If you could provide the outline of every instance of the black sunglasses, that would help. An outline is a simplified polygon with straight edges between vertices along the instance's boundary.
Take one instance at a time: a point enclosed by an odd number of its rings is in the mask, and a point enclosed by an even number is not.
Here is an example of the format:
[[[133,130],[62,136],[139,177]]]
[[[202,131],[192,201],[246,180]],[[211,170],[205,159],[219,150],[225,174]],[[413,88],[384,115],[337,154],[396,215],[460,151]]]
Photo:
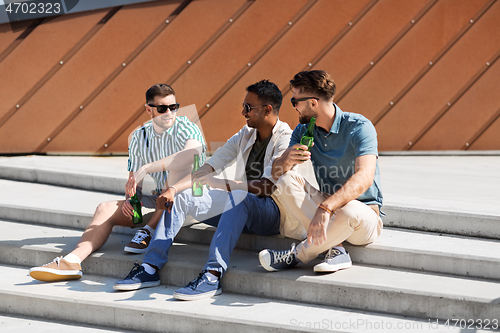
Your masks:
[[[248,103],[243,103],[243,107],[246,113],[248,113],[252,110],[251,109],[264,106],[267,106],[267,104],[265,105],[260,105],[251,107]]]
[[[296,99],[292,97],[291,100],[292,106],[295,107],[298,102],[304,101],[310,99],[320,100],[320,98],[314,97],[308,97],[300,98]]]
[[[173,103],[175,104],[167,105],[158,105],[158,106],[151,104],[147,104],[148,106],[157,108],[157,112],[161,114],[167,112],[167,110],[170,110],[172,112],[177,112],[180,106],[180,104],[178,103]]]

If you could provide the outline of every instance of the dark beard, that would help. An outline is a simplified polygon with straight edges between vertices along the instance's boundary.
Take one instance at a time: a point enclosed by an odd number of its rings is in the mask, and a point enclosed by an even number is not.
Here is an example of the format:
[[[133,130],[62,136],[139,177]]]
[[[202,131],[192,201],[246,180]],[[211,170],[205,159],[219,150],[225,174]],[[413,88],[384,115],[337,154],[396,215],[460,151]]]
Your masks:
[[[310,115],[301,115],[299,118],[299,122],[302,124],[307,124],[309,123],[311,119],[314,115],[308,114]]]

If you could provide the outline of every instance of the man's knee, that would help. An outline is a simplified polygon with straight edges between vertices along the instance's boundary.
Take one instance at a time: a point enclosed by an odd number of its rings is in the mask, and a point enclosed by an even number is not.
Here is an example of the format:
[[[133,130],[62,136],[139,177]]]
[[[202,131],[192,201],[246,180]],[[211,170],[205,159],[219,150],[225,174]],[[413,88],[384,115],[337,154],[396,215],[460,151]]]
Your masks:
[[[121,213],[121,205],[119,201],[110,201],[108,202],[103,202],[98,205],[96,209],[96,213],[104,213],[113,214],[115,211],[120,210]]]
[[[335,219],[339,221],[344,221],[348,223],[352,228],[356,230],[360,225],[363,218],[363,213],[365,209],[372,210],[363,203],[357,200],[352,200],[349,202],[340,209],[336,211],[335,215]]]

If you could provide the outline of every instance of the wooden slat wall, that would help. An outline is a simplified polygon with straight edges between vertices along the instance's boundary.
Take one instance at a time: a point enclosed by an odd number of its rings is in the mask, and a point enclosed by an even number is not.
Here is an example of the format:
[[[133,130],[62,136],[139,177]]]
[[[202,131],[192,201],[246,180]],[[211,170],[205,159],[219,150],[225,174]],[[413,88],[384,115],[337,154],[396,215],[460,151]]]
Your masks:
[[[8,24],[0,25],[0,154],[45,153],[109,154],[126,153],[128,135],[138,126],[149,119],[143,108],[145,90],[154,83],[164,82],[173,85],[181,105],[194,105],[198,112],[200,125],[212,150],[224,142],[245,123],[240,110],[246,86],[264,78],[274,81],[283,90],[284,102],[279,116],[293,128],[297,123],[297,114],[288,101],[290,97],[288,82],[298,70],[324,69],[331,73],[338,87],[335,100],[343,110],[365,114],[377,127],[380,151],[415,150],[500,150],[500,96],[497,92],[500,81],[500,0],[166,0],[63,16],[47,22],[28,22],[32,29],[13,33]]]

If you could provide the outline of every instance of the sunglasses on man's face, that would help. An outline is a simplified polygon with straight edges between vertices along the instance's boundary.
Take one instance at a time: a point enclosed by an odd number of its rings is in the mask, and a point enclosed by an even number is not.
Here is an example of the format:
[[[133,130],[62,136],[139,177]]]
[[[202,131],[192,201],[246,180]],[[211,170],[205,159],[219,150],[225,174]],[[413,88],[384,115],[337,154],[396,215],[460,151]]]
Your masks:
[[[303,101],[310,99],[320,100],[320,98],[314,97],[309,97],[299,98],[297,99],[293,97],[291,99],[292,106],[295,107],[296,107],[297,103]]]
[[[180,106],[180,104],[178,103],[173,103],[175,104],[167,105],[159,105],[157,106],[153,104],[149,104],[147,105],[153,108],[157,108],[157,112],[161,114],[167,112],[167,110],[170,110],[172,112],[177,112]]]
[[[243,107],[246,113],[250,113],[250,112],[252,109],[268,105],[266,103],[266,105],[250,106],[251,105],[247,103],[243,103]]]

